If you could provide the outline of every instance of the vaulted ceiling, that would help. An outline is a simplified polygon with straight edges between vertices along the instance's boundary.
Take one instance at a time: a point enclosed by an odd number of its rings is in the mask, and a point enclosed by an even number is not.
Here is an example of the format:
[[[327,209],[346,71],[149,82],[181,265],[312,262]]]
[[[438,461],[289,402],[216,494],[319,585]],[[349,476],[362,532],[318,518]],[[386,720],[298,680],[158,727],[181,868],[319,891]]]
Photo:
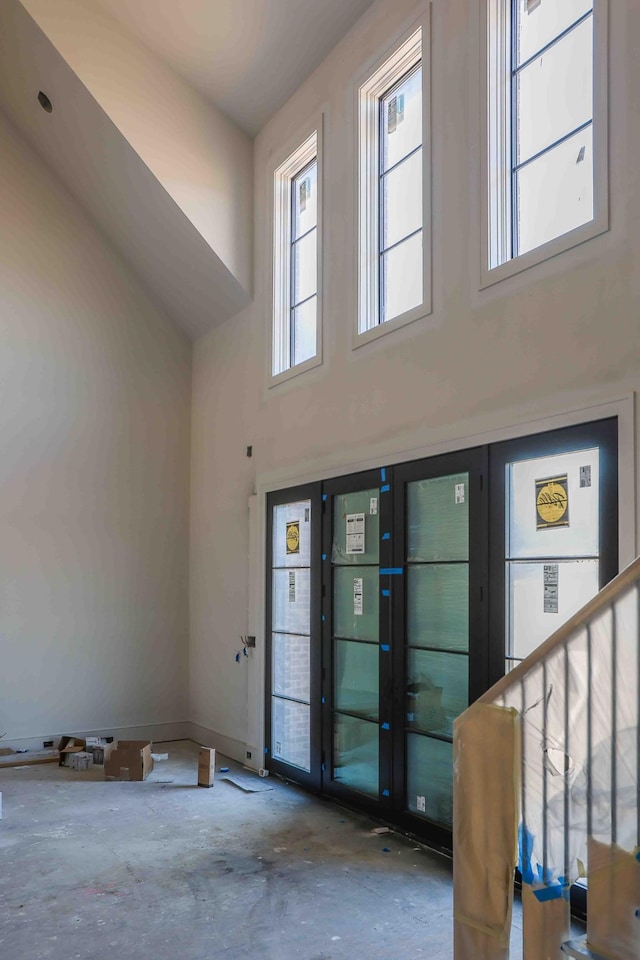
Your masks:
[[[373,0],[0,0],[0,107],[89,214],[160,303],[190,338],[197,338],[250,303],[252,293],[253,163],[252,135],[288,99]],[[45,91],[54,105],[49,115],[38,104],[38,91]]]
[[[272,114],[280,108],[371,4],[373,0],[85,0],[99,6],[119,21],[168,65],[226,113],[247,132],[255,134]]]

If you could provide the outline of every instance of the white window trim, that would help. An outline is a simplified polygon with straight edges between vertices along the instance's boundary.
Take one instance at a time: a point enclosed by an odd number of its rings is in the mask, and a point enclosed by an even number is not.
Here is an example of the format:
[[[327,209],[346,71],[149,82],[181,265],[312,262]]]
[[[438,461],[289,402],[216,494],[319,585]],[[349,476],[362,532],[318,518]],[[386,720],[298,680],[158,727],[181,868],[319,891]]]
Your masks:
[[[377,62],[370,66],[356,87],[355,104],[358,139],[356,176],[358,200],[356,262],[358,266],[358,293],[352,345],[355,349],[431,313],[431,247],[431,131],[430,88],[430,20],[431,6],[429,2],[425,15],[400,36]],[[385,322],[379,322],[378,178],[379,170],[379,102],[381,96],[419,61],[422,61],[422,101],[423,123],[422,148],[423,177],[423,302],[401,315]]]
[[[269,195],[272,199],[272,291],[269,334],[271,346],[269,357],[268,386],[273,387],[322,364],[323,247],[323,162],[322,158],[323,116],[319,115],[296,141],[299,145],[288,153],[286,159],[272,170]],[[316,352],[314,356],[296,365],[284,366],[290,359],[291,255],[291,184],[296,175],[314,159],[317,161],[317,283],[316,344]],[[277,359],[280,372],[274,373]]]
[[[500,245],[497,233],[505,240],[510,232],[511,206],[510,192],[511,184],[510,171],[500,170],[492,185],[489,158],[490,151],[496,152],[499,146],[507,150],[511,119],[510,84],[501,83],[492,90],[489,80],[489,66],[504,63],[511,45],[511,0],[482,0],[481,55],[482,128],[481,163],[479,192],[481,197],[481,244],[480,290],[486,288],[579,245],[609,230],[608,165],[608,0],[593,0],[594,34],[593,97],[594,214],[592,220],[530,251],[490,268],[490,253]],[[495,230],[495,223],[501,223],[501,230]],[[493,23],[496,27],[494,36],[491,29]]]

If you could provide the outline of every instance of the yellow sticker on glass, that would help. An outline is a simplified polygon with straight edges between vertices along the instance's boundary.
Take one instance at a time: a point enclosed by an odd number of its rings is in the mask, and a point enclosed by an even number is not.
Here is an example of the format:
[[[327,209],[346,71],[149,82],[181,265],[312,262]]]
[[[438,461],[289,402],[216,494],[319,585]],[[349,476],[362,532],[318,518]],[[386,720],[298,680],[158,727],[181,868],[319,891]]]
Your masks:
[[[535,480],[536,490],[536,519],[537,529],[569,525],[569,514],[568,481],[567,475]]]
[[[286,555],[298,554],[300,550],[300,521],[294,521],[286,524]]]

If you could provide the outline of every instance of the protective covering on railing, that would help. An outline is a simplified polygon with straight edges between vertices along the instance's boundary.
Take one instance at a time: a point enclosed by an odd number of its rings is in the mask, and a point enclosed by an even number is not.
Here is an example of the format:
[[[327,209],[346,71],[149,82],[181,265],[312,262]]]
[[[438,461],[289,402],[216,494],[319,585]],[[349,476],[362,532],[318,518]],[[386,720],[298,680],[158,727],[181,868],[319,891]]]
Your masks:
[[[587,841],[589,835],[604,844],[614,844],[631,853],[638,845],[639,817],[638,786],[638,715],[640,666],[638,662],[639,593],[633,584],[593,620],[569,633],[567,639],[494,700],[497,705],[514,707],[521,715],[522,744],[521,819],[519,834],[519,866],[525,883],[546,886],[544,896],[562,895],[564,888],[586,874],[588,858]]]

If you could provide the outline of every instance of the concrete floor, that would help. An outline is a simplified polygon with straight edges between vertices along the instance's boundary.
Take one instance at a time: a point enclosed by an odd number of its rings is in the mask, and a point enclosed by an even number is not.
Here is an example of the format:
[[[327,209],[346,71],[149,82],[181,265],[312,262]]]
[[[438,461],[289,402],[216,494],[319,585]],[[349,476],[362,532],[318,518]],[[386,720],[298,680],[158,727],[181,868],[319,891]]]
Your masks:
[[[145,783],[103,782],[102,767],[82,773],[51,765],[0,771],[4,818],[0,823],[0,957],[10,960],[102,960],[116,956],[134,960],[218,960],[295,960],[453,960],[451,862],[398,835],[372,836],[373,822],[270,777],[271,790],[250,795],[219,779],[213,789],[196,787],[197,746],[189,741],[155,744],[154,751],[170,753]],[[242,767],[219,756],[217,766]],[[514,941],[520,937],[518,910],[514,922]],[[514,960],[522,956],[519,943],[511,953]]]

